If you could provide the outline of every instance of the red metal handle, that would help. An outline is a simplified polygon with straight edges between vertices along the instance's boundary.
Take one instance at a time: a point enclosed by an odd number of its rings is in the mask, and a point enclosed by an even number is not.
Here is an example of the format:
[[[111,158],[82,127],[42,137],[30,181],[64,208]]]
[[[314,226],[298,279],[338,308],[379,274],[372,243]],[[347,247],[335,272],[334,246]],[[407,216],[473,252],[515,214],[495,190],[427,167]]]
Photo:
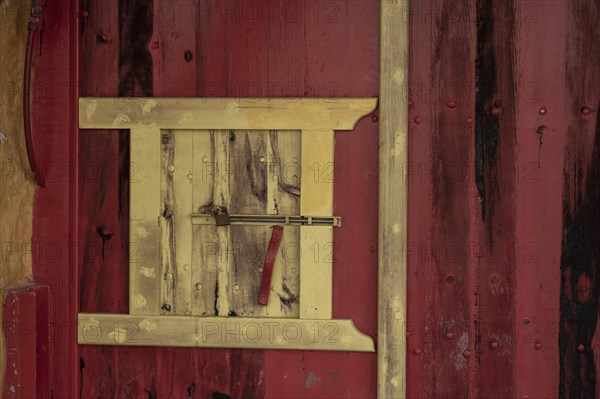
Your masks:
[[[259,293],[258,304],[263,305],[267,305],[269,296],[273,267],[277,252],[281,242],[283,231],[283,226],[273,226],[271,238],[268,247],[264,262],[262,279]]]
[[[31,170],[34,176],[36,184],[41,187],[45,187],[45,179],[43,174],[39,172],[34,148],[31,125],[31,101],[30,97],[31,91],[31,74],[35,32],[39,31],[39,27],[46,1],[42,1],[37,4],[33,3],[29,20],[25,64],[24,72],[23,95],[23,108],[24,130],[27,154]]]

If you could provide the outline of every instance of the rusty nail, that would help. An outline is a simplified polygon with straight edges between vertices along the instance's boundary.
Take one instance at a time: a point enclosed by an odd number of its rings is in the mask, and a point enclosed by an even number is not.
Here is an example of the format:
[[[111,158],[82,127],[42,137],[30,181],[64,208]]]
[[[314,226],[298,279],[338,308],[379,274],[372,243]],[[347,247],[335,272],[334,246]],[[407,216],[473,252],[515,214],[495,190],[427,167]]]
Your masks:
[[[539,114],[541,115],[545,115],[547,113],[547,109],[545,107],[541,107],[539,110]]]
[[[414,118],[414,121],[416,124],[420,124],[422,122],[422,118],[421,118],[417,116],[417,117]]]
[[[539,341],[534,344],[534,348],[537,350],[540,350],[542,347],[542,345]]]
[[[378,122],[378,115],[375,115],[375,114],[371,116],[371,121],[374,123]]]
[[[420,349],[415,349],[413,353],[418,356],[422,354],[420,353],[422,353]]]
[[[496,349],[499,345],[497,341],[494,341],[490,343],[490,347],[493,349]]]
[[[588,116],[591,112],[591,111],[590,107],[586,106],[585,106],[581,108],[581,114],[585,116]]]
[[[583,344],[579,344],[581,345],[578,345],[577,350],[580,352],[584,352],[585,350],[585,346]]]
[[[447,101],[447,106],[452,109],[456,107],[457,105],[457,104],[456,100],[452,99],[451,99]]]
[[[446,337],[448,340],[452,340],[454,338],[454,334],[452,332],[448,332],[446,335]]]
[[[463,353],[463,357],[467,358],[467,359],[471,357],[471,352],[467,350],[466,349]]]
[[[470,126],[471,125],[473,124],[473,118],[469,117],[468,116],[465,120],[465,123]]]

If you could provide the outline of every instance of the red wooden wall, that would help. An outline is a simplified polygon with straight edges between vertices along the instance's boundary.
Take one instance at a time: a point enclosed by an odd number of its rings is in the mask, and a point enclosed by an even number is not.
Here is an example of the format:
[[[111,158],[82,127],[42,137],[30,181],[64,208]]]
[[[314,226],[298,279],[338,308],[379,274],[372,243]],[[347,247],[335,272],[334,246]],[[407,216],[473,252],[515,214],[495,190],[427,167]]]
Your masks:
[[[598,396],[596,357],[600,338],[597,329],[599,281],[597,239],[600,235],[598,119],[600,96],[600,1],[427,0],[410,2],[411,49],[408,183],[409,194],[407,396],[413,398],[495,397],[590,398]],[[36,65],[34,129],[42,167],[48,172],[48,186],[37,193],[34,217],[34,278],[50,288],[50,375],[52,397],[195,398],[375,397],[375,355],[235,350],[208,350],[75,346],[75,323],[77,311],[127,312],[128,133],[124,132],[77,133],[74,97],[81,96],[378,96],[379,6],[376,0],[296,1],[84,0],[75,2],[52,2],[47,9],[41,54]],[[376,258],[377,118],[366,118],[353,133],[336,136],[336,214],[354,215],[336,234],[334,316],[353,318],[364,332],[376,334]]]
[[[600,11],[599,1],[449,1],[411,2],[411,42],[409,168],[408,354],[408,397],[415,398],[495,397],[500,398],[596,398],[598,334],[596,330],[598,307],[598,181],[598,109],[600,98],[600,33],[596,27]]]

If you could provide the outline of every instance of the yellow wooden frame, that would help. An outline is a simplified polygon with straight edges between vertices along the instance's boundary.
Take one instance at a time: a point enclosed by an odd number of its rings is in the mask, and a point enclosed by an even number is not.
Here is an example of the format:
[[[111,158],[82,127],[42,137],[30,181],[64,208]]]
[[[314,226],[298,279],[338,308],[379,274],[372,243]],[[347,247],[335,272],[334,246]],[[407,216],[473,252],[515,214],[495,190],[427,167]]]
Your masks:
[[[79,313],[79,344],[144,345],[329,350],[374,351],[373,339],[356,329],[351,320],[332,319],[332,265],[308,255],[300,257],[300,319],[236,317],[170,316],[160,315],[161,282],[159,276],[159,246],[162,234],[160,221],[161,207],[161,130],[175,129],[189,131],[185,136],[190,143],[192,135],[211,130],[233,129],[256,130],[298,130],[301,134],[302,160],[300,210],[302,215],[333,216],[333,179],[313,181],[307,168],[311,165],[333,163],[334,130],[351,130],[360,118],[373,111],[378,99],[288,99],[176,98],[81,98],[79,102],[80,129],[129,129],[131,142],[130,160],[137,172],[130,186],[130,242],[137,245],[135,257],[130,257],[130,315]],[[305,252],[313,243],[332,242],[332,227],[300,226],[300,251]],[[199,339],[199,335],[205,327],[214,333]],[[244,335],[245,330],[250,328],[262,338]],[[281,325],[281,335],[275,338],[273,329]],[[214,329],[222,327],[223,334],[217,334]]]
[[[407,192],[406,165],[408,161],[407,141],[408,137],[408,83],[409,3],[396,0],[381,0],[381,5],[379,135],[380,139],[379,158],[379,279],[378,296],[379,300],[378,313],[378,398],[406,398],[405,378],[406,362],[406,278],[407,208]]]

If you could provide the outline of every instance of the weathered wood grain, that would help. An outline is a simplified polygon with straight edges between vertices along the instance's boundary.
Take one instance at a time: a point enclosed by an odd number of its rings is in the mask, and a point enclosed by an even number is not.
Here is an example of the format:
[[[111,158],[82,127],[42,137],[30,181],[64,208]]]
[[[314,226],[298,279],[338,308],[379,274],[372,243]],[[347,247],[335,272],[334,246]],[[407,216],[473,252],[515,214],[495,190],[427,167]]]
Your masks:
[[[233,348],[254,349],[357,351],[373,352],[375,348],[372,338],[359,331],[350,319],[325,320],[321,319],[273,319],[250,317],[203,317],[128,315],[120,314],[92,314],[80,313],[79,318],[78,342],[82,344],[185,347],[220,347],[225,343]]]
[[[405,369],[406,359],[406,338],[405,334],[406,320],[406,254],[407,232],[406,174],[408,123],[407,115],[408,105],[407,92],[404,88],[408,81],[408,28],[407,9],[401,2],[381,1],[380,99],[379,104],[380,123],[379,142],[379,233],[378,335],[378,396],[382,398],[406,397]]]
[[[193,131],[163,131],[162,136],[161,191],[162,205],[162,212],[160,217],[161,233],[161,251],[160,256],[162,269],[161,273],[162,283],[162,300],[160,304],[163,314],[190,315],[192,299],[192,227],[190,215],[193,211],[193,177],[192,173],[193,165]]]
[[[563,159],[568,127],[565,108],[566,72],[567,27],[569,23],[566,17],[569,2],[517,2],[515,44],[519,51],[515,60],[517,72],[517,122],[515,176],[515,240],[516,260],[514,279],[514,323],[517,333],[514,351],[515,397],[559,397],[560,372],[559,345],[560,301],[554,299],[560,296],[561,276],[560,265],[562,233],[563,187]]]
[[[600,233],[600,214],[597,205],[600,200],[598,186],[600,182],[600,120],[597,115],[600,104],[600,33],[595,24],[600,16],[600,1],[570,2],[567,9],[566,71],[566,100],[565,107],[567,126],[563,165],[562,228],[562,241],[560,263],[561,278],[559,343],[560,365],[559,398],[598,397],[600,390],[598,379],[600,372],[597,363],[597,354],[600,337],[598,322],[600,287],[599,281],[600,277],[599,264],[600,254],[597,238]]]
[[[213,131],[194,134],[194,212],[208,212],[212,206],[225,206],[231,214],[298,214],[297,192],[299,179],[287,186],[284,177],[288,167],[290,173],[296,173],[300,150],[299,145],[298,132],[285,132],[281,134],[282,146],[278,145],[279,135],[276,131]],[[298,276],[292,277],[292,270],[297,267],[297,241],[293,241],[298,229],[285,227],[283,245],[288,256],[278,256],[275,266],[272,295],[278,300],[266,308],[257,304],[262,264],[269,238],[269,228],[265,226],[194,226],[193,246],[195,254],[193,283],[196,288],[195,308],[199,315],[219,314],[224,315],[277,317],[290,314],[297,305]],[[292,291],[288,286],[297,288]]]
[[[360,118],[374,110],[377,105],[377,98],[333,98],[325,100],[317,98],[285,99],[225,98],[163,98],[159,99],[145,98],[126,99],[104,97],[106,98],[79,98],[80,128],[99,129],[124,129],[137,127],[141,125],[154,125],[160,128],[193,129],[235,129],[239,130],[250,129],[258,130],[265,129],[275,129],[322,130],[327,129],[352,130]]]

